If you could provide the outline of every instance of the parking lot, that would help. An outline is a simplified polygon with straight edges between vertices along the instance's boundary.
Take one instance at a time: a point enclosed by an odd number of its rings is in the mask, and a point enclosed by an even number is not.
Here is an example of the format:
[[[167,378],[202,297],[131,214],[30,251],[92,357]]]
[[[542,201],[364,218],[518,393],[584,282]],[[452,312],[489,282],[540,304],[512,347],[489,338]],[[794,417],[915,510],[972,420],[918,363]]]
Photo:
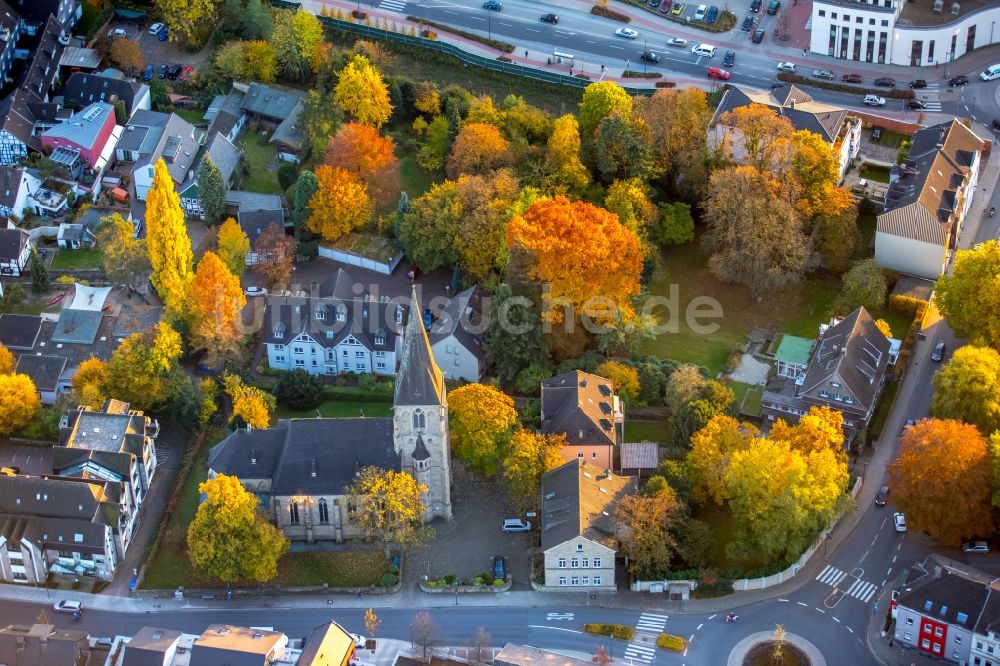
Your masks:
[[[122,28],[126,33],[126,38],[137,40],[146,62],[157,67],[162,64],[175,65],[191,65],[196,67],[206,61],[209,56],[210,48],[208,44],[200,52],[189,52],[180,47],[177,43],[169,41],[159,41],[156,36],[149,34],[148,29],[156,21],[152,19],[147,23],[140,25],[118,21],[113,21],[108,24],[108,31]]]

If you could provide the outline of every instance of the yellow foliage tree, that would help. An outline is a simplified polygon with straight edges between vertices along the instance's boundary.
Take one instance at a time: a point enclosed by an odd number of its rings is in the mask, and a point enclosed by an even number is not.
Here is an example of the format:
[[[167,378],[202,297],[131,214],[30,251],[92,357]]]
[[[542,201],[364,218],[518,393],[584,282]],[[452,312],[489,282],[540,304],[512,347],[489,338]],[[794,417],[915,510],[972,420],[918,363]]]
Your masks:
[[[623,180],[615,180],[608,189],[604,203],[605,209],[618,215],[619,221],[640,238],[644,237],[647,227],[654,228],[658,221],[659,209],[649,200],[649,187],[644,181],[638,178],[631,178]]]
[[[244,42],[244,53],[246,61],[246,71],[249,76],[263,83],[271,83],[276,79],[277,65],[276,56],[270,42],[262,40]]]
[[[555,194],[581,193],[590,183],[590,174],[580,158],[581,144],[579,126],[575,116],[571,114],[566,114],[555,120],[552,133],[547,143],[546,164],[546,186]]]
[[[250,250],[249,239],[234,218],[228,218],[220,227],[217,240],[218,255],[232,274],[238,277],[243,275],[246,269],[246,258]]]
[[[380,127],[388,121],[392,111],[388,88],[379,72],[365,56],[357,55],[339,72],[337,85],[334,92],[334,99],[342,111],[364,124]]]
[[[328,241],[335,241],[345,234],[366,224],[371,218],[373,207],[363,184],[353,175],[343,169],[322,165],[315,170],[318,187],[309,202],[310,216],[307,221],[308,228]]]
[[[539,492],[541,479],[544,473],[560,466],[564,463],[561,450],[567,444],[565,435],[543,435],[524,430],[517,430],[510,439],[509,452],[503,460],[503,477],[512,500],[517,505],[526,509],[536,504]]]
[[[846,453],[842,450],[845,439],[843,429],[843,413],[825,406],[812,406],[806,415],[801,416],[797,425],[791,426],[782,419],[777,420],[771,430],[770,438],[775,441],[787,442],[793,449],[806,454],[815,450],[830,449],[846,460]]]
[[[108,364],[96,357],[92,356],[80,363],[72,379],[72,384],[79,403],[97,409],[108,399],[104,389],[108,376]]]
[[[159,159],[155,166],[152,186],[147,196],[146,218],[147,232],[147,250],[153,272],[150,279],[170,315],[177,317],[182,316],[186,309],[187,289],[191,276],[191,269],[193,258],[190,239],[187,233],[184,216],[172,179],[163,160]]]
[[[181,338],[175,329],[165,321],[160,321],[155,327],[129,337],[117,347],[108,362],[103,389],[104,395],[130,403],[137,409],[145,411],[163,404],[168,398],[173,387],[170,380],[177,377],[180,372],[178,361],[181,355]]]
[[[247,302],[238,278],[230,272],[218,255],[210,251],[203,254],[189,288],[189,313],[191,341],[194,347],[207,349],[209,362],[215,363],[238,351],[243,335],[240,313]]]
[[[686,459],[686,468],[694,500],[701,503],[711,500],[720,505],[727,498],[725,480],[731,454],[735,451],[748,449],[759,434],[758,428],[746,423],[742,423],[724,413],[713,417],[706,425],[691,436],[689,452]]]
[[[158,15],[163,21],[169,25],[171,41],[179,37],[188,42],[197,42],[212,29],[216,22],[220,3],[216,0],[155,0],[154,4]]]
[[[386,558],[390,556],[393,543],[403,548],[418,544],[429,536],[429,532],[422,527],[425,508],[421,495],[428,492],[428,486],[419,483],[408,473],[382,469],[374,467],[362,468],[354,483],[344,491],[350,499],[350,505],[354,507],[351,517],[353,521],[368,537],[376,540],[384,545]]]
[[[640,387],[638,373],[636,369],[614,360],[606,360],[595,369],[595,374],[610,380],[613,385],[615,391],[627,405],[633,403],[639,394]]]
[[[510,145],[496,126],[484,123],[467,123],[455,138],[447,164],[447,172],[450,178],[455,178],[462,174],[472,175],[488,173],[509,163],[511,159]]]
[[[449,420],[453,455],[462,459],[472,468],[487,477],[495,476],[500,462],[506,454],[509,439],[519,420],[512,398],[490,385],[472,383],[461,387],[449,393]]]
[[[9,375],[14,373],[16,365],[16,361],[13,355],[6,346],[0,343],[0,375]]]
[[[893,338],[891,327],[887,321],[883,319],[877,319],[874,323],[876,328],[887,338]]]
[[[229,421],[233,422],[239,419],[244,423],[254,428],[260,429],[269,427],[276,405],[274,396],[256,387],[245,385],[238,376],[226,373],[223,378],[224,390],[232,401],[233,409]]]
[[[25,374],[5,374],[0,376],[0,394],[3,398],[0,402],[0,436],[9,435],[29,424],[35,416],[40,406],[40,399],[37,391],[30,377]]]

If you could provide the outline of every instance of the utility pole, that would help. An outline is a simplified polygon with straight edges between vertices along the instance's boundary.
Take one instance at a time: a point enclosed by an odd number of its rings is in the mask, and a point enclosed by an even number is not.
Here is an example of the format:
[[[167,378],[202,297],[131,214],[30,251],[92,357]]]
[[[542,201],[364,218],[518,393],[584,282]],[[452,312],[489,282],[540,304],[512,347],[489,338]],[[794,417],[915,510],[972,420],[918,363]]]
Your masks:
[[[645,77],[647,70],[647,64],[648,44],[648,40],[644,40],[644,50],[642,58],[643,62],[643,73]]]

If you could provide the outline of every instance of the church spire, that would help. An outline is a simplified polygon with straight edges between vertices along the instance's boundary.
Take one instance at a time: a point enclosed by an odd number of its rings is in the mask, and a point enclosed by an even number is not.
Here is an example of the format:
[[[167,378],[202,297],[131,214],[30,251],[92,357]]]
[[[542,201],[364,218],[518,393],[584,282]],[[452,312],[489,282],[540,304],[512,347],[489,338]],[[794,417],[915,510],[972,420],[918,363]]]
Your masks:
[[[401,360],[396,379],[394,402],[395,406],[414,405],[444,405],[446,392],[443,375],[434,359],[426,332],[422,322],[420,305],[414,284],[412,289],[409,315],[402,343]]]

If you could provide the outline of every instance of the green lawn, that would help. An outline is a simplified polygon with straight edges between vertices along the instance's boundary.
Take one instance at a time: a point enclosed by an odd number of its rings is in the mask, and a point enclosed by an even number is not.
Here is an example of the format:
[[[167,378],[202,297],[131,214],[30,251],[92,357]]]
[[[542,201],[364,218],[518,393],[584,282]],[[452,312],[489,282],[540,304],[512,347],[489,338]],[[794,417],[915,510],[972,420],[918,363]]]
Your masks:
[[[626,418],[624,426],[625,434],[625,441],[630,442],[653,441],[651,442],[665,443],[668,441],[669,431],[666,420],[653,421],[651,420],[630,420]]]
[[[874,238],[876,230],[877,222],[876,216],[872,214],[860,213],[857,222],[861,235],[861,241],[859,249],[859,254],[863,259],[872,256],[874,252]]]
[[[54,270],[93,269],[99,267],[104,253],[98,249],[79,249],[77,250],[60,250],[55,253],[50,268]]]
[[[739,413],[751,416],[759,416],[763,391],[763,387],[756,385],[733,381],[726,383],[733,390],[735,397],[734,404]]]
[[[883,167],[870,164],[867,164],[865,170],[862,175],[865,179],[888,184],[890,173],[888,168]]]
[[[400,160],[400,177],[402,190],[406,192],[411,202],[424,193],[434,184],[435,180],[433,176],[421,168],[417,163],[415,154],[408,150],[397,145],[396,153]]]
[[[880,318],[884,319],[890,326],[892,337],[902,340],[906,336],[913,321],[912,315],[893,310],[887,307],[882,314]]]
[[[354,549],[347,551],[286,553],[279,562],[277,578],[268,584],[288,586],[318,586],[325,583],[331,587],[364,587],[376,585],[380,579],[389,569],[389,562],[385,559],[383,550],[377,549]]]
[[[245,174],[239,187],[243,190],[267,194],[279,194],[281,190],[277,177],[277,171],[269,171],[265,169],[277,153],[276,145],[267,142],[270,134],[265,138],[259,131],[247,131],[238,142],[244,153],[244,157],[249,173]]]
[[[364,416],[369,417],[386,417],[392,415],[392,405],[388,402],[364,402],[327,400],[318,407],[319,416],[331,418],[340,418]],[[294,411],[283,406],[279,405],[273,419],[308,418],[315,418],[318,410]]]
[[[190,123],[196,125],[204,123],[204,115],[205,111],[202,109],[195,109],[175,108],[174,113]]]
[[[887,382],[884,389],[878,409],[869,427],[869,439],[873,441],[880,438],[883,429],[899,386],[899,382]]]

